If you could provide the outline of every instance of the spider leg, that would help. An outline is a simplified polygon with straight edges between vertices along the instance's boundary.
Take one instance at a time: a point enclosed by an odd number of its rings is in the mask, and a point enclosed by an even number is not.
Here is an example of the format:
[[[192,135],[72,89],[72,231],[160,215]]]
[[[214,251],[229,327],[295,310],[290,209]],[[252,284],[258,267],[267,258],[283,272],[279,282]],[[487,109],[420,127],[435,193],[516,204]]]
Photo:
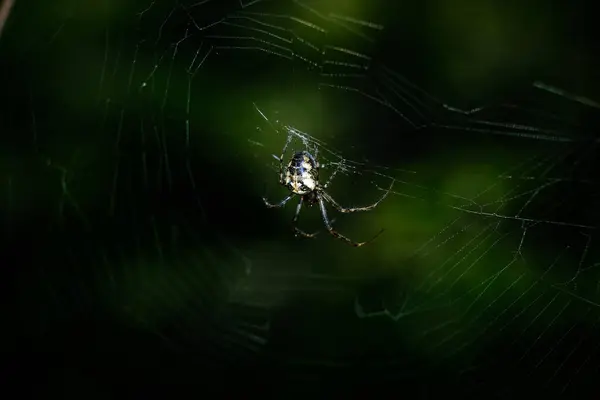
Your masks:
[[[270,203],[265,196],[264,198],[263,196],[263,201],[267,208],[280,208],[284,206],[291,198],[295,196],[293,193],[289,195],[288,196],[278,203]]]
[[[333,172],[329,177],[325,184],[323,185],[323,189],[325,189],[329,186],[333,179],[341,168],[341,163],[339,163],[336,168]]]
[[[323,198],[319,196],[318,200],[323,220],[329,233],[338,239],[339,239],[352,246],[356,247],[360,247],[371,242],[377,238],[382,232],[383,234],[384,229],[382,229],[373,237],[370,240],[362,242],[355,242],[343,235],[336,231],[329,220]]]
[[[300,214],[303,202],[303,197],[300,197],[300,200],[296,208],[296,211],[292,221],[292,224],[295,234],[303,237],[310,238],[314,238],[317,234],[319,232],[312,233],[308,233],[302,230],[297,227],[299,215]]]
[[[289,136],[285,143],[280,156],[278,159],[274,154],[273,157],[276,158],[279,162],[279,171],[280,179],[279,181],[283,186],[284,182],[285,171],[284,160],[284,156],[286,152],[288,146],[291,142],[293,136]]]
[[[348,213],[365,211],[369,211],[373,209],[379,205],[388,195],[393,187],[394,181],[392,181],[391,185],[385,193],[377,201],[372,204],[368,206],[358,207],[349,207],[347,208],[342,206],[334,200],[332,196],[322,190],[321,192],[323,197],[336,208],[339,212],[344,213]]]

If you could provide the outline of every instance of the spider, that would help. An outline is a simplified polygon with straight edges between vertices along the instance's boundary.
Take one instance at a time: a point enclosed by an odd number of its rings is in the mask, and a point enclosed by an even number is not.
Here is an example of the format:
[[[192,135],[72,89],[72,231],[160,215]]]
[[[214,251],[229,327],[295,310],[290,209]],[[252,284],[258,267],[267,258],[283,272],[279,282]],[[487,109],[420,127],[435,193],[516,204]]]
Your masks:
[[[319,181],[319,171],[320,165],[316,158],[307,151],[295,152],[285,168],[284,165],[284,156],[288,145],[290,141],[288,140],[283,149],[281,155],[278,159],[279,163],[279,183],[292,192],[279,203],[270,203],[267,198],[263,196],[263,201],[268,208],[281,208],[291,199],[297,195],[301,196],[292,221],[294,232],[298,235],[309,238],[315,237],[316,233],[307,233],[301,230],[297,226],[299,215],[304,201],[310,206],[318,203],[323,221],[330,234],[352,246],[359,247],[371,242],[379,236],[385,229],[381,229],[374,237],[364,242],[355,242],[335,230],[328,216],[325,205],[325,200],[341,213],[348,213],[371,210],[378,206],[387,196],[392,188],[394,180],[385,194],[374,203],[368,206],[347,208],[340,205],[325,191],[337,173],[338,169],[333,172],[325,184],[321,185]]]

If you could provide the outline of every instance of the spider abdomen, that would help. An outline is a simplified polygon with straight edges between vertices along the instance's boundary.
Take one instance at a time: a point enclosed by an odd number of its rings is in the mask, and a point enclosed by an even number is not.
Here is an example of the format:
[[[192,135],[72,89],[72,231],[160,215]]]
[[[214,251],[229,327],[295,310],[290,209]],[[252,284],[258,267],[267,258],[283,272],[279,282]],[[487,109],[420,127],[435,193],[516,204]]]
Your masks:
[[[316,190],[318,183],[318,164],[314,157],[309,153],[305,151],[301,151],[294,154],[287,166],[284,181],[285,186],[291,191],[299,195],[304,195]]]

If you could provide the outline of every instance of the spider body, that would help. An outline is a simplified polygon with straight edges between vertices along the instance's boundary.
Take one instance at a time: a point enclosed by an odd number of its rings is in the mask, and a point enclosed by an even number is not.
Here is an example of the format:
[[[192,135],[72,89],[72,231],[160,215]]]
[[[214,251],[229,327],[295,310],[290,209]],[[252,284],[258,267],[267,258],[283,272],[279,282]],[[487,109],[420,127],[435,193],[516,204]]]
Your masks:
[[[289,139],[284,146],[282,153],[278,160],[280,164],[279,169],[279,183],[287,188],[291,193],[279,203],[274,204],[263,198],[265,205],[270,208],[276,207],[281,208],[292,198],[296,196],[300,197],[292,223],[294,231],[298,235],[311,238],[317,235],[304,232],[297,227],[298,220],[302,205],[305,201],[309,206],[318,203],[323,221],[330,234],[352,246],[359,247],[373,240],[382,233],[383,229],[369,241],[363,242],[355,242],[335,230],[330,222],[325,205],[325,201],[329,203],[341,213],[348,213],[373,210],[389,194],[394,182],[392,181],[390,187],[379,200],[369,206],[346,208],[337,203],[325,190],[337,173],[341,165],[332,173],[326,183],[322,185],[319,181],[319,164],[316,157],[306,151],[295,152],[286,166],[284,162],[284,154],[289,143]]]
[[[287,166],[284,178],[284,185],[293,193],[303,196],[305,196],[315,191],[318,183],[319,167],[318,163],[312,155],[305,151],[301,151],[294,154]],[[316,198],[310,197],[315,199],[312,203],[316,202]]]

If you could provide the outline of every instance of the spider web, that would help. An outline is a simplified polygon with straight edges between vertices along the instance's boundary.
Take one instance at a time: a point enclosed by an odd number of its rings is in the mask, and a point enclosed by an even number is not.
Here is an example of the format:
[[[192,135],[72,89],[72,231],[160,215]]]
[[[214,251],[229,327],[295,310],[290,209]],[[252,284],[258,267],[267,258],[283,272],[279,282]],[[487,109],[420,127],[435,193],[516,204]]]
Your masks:
[[[379,49],[389,27],[333,4],[318,6],[298,1],[212,2],[141,1],[106,10],[101,26],[79,27],[75,22],[90,16],[75,5],[57,27],[54,18],[45,21],[49,34],[22,45],[24,54],[40,51],[26,78],[13,84],[29,96],[3,112],[16,130],[29,135],[10,144],[29,156],[26,170],[6,156],[6,238],[31,244],[33,270],[25,293],[43,293],[43,305],[22,300],[24,312],[42,316],[25,323],[30,332],[44,332],[66,317],[88,318],[91,331],[98,329],[97,316],[136,330],[143,339],[134,349],[180,354],[203,353],[204,359],[238,362],[267,358],[284,367],[293,383],[326,377],[343,385],[336,377],[356,373],[364,381],[422,389],[436,381],[442,393],[450,387],[466,394],[509,395],[582,392],[597,372],[600,349],[595,342],[600,322],[599,294],[597,134],[587,128],[597,122],[600,106],[586,97],[572,94],[540,81],[489,106],[465,111],[436,99],[399,73],[415,67],[399,68]],[[332,217],[342,233],[361,241],[385,227],[385,234],[358,253],[323,233],[313,241],[296,240],[288,226],[293,210],[265,210],[259,198],[287,195],[277,184],[278,156],[289,139],[295,150],[309,149],[323,165],[324,180],[337,170],[330,192],[343,206],[370,204],[393,181],[392,194],[372,212]],[[51,78],[61,82],[82,81],[82,86],[53,106]],[[301,215],[301,224],[323,230],[319,214],[307,208]],[[83,30],[91,52],[75,57],[82,44],[75,36]],[[50,339],[58,342],[65,333],[55,327]],[[121,332],[102,328],[106,336],[117,338]],[[25,199],[47,197],[40,207]],[[58,72],[45,65],[49,60],[61,66]],[[66,118],[63,107],[81,118]]]

